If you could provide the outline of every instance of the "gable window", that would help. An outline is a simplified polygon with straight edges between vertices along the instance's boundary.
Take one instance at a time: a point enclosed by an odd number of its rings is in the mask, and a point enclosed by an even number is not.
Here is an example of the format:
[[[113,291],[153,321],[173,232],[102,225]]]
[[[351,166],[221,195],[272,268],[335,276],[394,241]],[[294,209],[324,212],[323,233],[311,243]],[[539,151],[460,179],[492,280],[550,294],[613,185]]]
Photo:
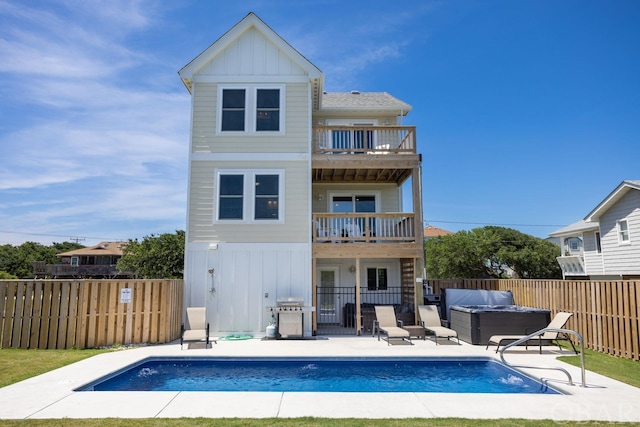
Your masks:
[[[368,290],[372,291],[381,290],[387,290],[387,268],[367,268],[367,286]]]
[[[217,203],[215,222],[254,223],[266,221],[284,223],[283,212],[284,170],[220,170],[216,172],[215,199]]]
[[[284,85],[256,85],[228,86],[220,85],[218,91],[218,100],[217,132],[233,134],[264,133],[284,133]]]
[[[630,242],[630,239],[627,220],[621,220],[617,222],[618,234],[618,240],[619,244],[626,244]]]

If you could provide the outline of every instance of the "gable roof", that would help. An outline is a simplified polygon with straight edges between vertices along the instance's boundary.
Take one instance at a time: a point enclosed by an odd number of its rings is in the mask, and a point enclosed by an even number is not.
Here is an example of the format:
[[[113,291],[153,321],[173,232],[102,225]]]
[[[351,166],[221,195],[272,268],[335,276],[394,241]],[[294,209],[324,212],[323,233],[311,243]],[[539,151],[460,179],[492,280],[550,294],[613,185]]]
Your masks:
[[[629,191],[634,190],[640,191],[640,180],[626,180],[621,182],[612,192],[585,217],[585,221],[598,221],[600,217]]]
[[[97,245],[89,247],[81,248],[57,254],[55,255],[59,257],[76,256],[110,256],[108,255],[122,256],[123,254],[122,248],[127,244],[124,242],[102,242]]]
[[[412,109],[412,106],[404,102],[385,92],[366,92],[353,91],[349,92],[334,92],[332,93],[324,92],[322,100],[321,110],[338,110],[361,111],[388,111],[400,114],[405,115]]]
[[[557,230],[548,235],[552,237],[557,237],[574,236],[582,233],[586,231],[599,230],[599,217],[603,214],[622,198],[628,191],[636,190],[640,190],[640,180],[624,180],[610,194],[591,211],[584,219]]]
[[[317,109],[321,103],[324,77],[322,72],[299,52],[267,25],[254,13],[250,12],[247,16],[240,21],[206,49],[181,69],[178,73],[185,86],[190,93],[192,89],[193,77],[198,71],[202,67],[223,51],[242,35],[251,29],[255,29],[259,32],[268,40],[276,45],[281,52],[282,52],[306,72],[313,85],[314,105]]]

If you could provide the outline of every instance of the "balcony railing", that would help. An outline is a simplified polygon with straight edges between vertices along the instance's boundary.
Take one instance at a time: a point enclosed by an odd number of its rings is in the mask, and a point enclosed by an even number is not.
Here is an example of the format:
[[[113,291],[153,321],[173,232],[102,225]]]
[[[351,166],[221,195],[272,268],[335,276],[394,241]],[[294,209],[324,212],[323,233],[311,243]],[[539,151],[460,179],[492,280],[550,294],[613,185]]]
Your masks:
[[[314,231],[313,238],[313,243],[384,243],[415,242],[415,217],[413,213],[315,213],[313,217],[313,227]]]
[[[315,125],[313,129],[313,141],[314,153],[335,154],[416,154],[416,143],[415,126],[335,126]]]
[[[34,273],[36,276],[57,277],[72,277],[76,278],[89,277],[105,277],[128,276],[132,274],[129,272],[119,272],[115,264],[109,265],[81,265],[59,264],[46,264],[43,262],[33,262]]]

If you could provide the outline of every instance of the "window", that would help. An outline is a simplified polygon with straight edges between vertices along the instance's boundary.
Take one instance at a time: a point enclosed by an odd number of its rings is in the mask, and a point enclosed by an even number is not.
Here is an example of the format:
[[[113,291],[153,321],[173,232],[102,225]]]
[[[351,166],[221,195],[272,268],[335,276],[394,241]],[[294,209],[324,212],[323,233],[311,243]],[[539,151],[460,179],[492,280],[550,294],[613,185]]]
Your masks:
[[[600,232],[596,232],[595,234],[596,246],[597,253],[599,253],[599,255],[602,251],[601,244],[601,239]]]
[[[277,220],[279,215],[278,208],[279,182],[279,175],[271,175],[261,174],[255,176],[255,214],[254,219],[258,220],[260,219],[264,220],[273,219]]]
[[[574,239],[570,239],[569,243],[569,247],[571,252],[575,252],[580,250],[580,240],[576,238],[572,238]]]
[[[625,244],[630,242],[630,240],[627,220],[621,220],[617,222],[618,234],[618,240],[619,244]]]
[[[79,264],[79,258],[76,256],[72,256],[71,259],[71,266],[78,266]]]
[[[284,101],[284,86],[264,85],[259,86],[253,85],[231,87],[219,86],[218,96],[220,100],[218,107],[218,125],[217,132],[222,133],[283,133],[284,125],[284,113],[283,109]]]
[[[219,211],[218,218],[222,220],[225,219],[230,219],[243,220],[243,205],[244,183],[244,176],[228,174],[229,175],[221,175],[219,182]]]
[[[268,221],[284,223],[283,208],[284,170],[220,170],[216,172],[215,199],[217,201],[216,222],[237,222],[248,223]]]
[[[222,94],[222,108],[221,131],[245,131],[245,113],[246,97],[244,89],[223,89]]]
[[[367,268],[367,284],[368,290],[372,291],[381,290],[387,290],[387,268]]]
[[[279,89],[257,89],[256,131],[279,131],[279,125],[280,93]]]

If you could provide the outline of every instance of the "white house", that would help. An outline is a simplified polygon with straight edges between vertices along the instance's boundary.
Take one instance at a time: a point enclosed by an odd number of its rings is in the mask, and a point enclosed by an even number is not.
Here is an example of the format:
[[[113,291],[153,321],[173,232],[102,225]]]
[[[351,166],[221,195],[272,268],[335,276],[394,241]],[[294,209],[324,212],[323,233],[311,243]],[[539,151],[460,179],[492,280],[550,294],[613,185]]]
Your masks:
[[[565,278],[614,279],[640,278],[640,180],[626,180],[619,185],[582,220],[549,234],[551,238],[558,239],[563,253],[558,259]]]
[[[192,99],[185,265],[185,305],[206,307],[212,333],[263,333],[272,316],[268,308],[277,305],[278,298],[297,297],[316,310],[304,313],[304,336],[326,333],[360,333],[366,304],[379,303],[392,304],[411,315],[414,304],[422,299],[422,223],[420,179],[421,156],[416,151],[415,126],[401,126],[401,119],[412,107],[386,93],[325,93],[323,73],[251,12],[247,16],[178,72]],[[411,183],[413,211],[402,212],[402,185]]]

